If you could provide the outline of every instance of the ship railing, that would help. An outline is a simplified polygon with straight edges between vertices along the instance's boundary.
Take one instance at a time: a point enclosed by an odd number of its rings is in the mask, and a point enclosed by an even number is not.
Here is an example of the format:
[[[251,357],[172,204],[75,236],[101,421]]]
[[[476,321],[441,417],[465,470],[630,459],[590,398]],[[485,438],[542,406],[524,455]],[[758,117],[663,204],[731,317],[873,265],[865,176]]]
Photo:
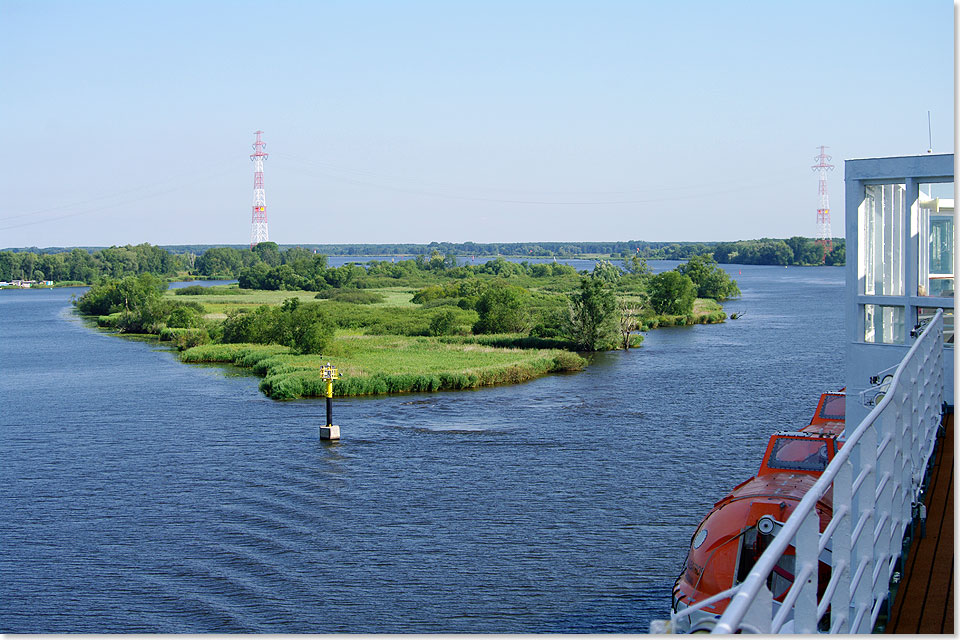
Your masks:
[[[706,601],[699,602],[673,615],[671,628],[677,629],[677,620],[721,599],[731,598],[727,607],[712,629],[713,633],[755,632],[762,633],[871,633],[882,611],[904,547],[923,502],[923,481],[932,456],[941,419],[943,388],[943,315],[939,310],[897,368],[884,397],[853,431],[848,431],[846,441],[814,486],[807,492],[742,583]],[[780,602],[775,602],[767,586],[768,577],[790,546],[795,554],[795,580]],[[821,534],[816,504],[832,487],[833,491],[833,516]],[[818,598],[820,558],[825,549],[831,550],[830,577]]]

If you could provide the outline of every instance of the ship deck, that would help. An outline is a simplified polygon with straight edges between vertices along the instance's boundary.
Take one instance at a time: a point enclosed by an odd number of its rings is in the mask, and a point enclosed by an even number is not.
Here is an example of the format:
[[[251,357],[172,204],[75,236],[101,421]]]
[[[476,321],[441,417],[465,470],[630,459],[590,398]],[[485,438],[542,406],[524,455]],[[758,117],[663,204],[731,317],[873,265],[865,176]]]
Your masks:
[[[891,616],[884,632],[906,634],[954,634],[954,513],[953,494],[954,450],[953,413],[944,416],[944,434],[937,447],[926,497],[927,518],[925,535],[917,538],[904,562],[904,574],[891,610]]]

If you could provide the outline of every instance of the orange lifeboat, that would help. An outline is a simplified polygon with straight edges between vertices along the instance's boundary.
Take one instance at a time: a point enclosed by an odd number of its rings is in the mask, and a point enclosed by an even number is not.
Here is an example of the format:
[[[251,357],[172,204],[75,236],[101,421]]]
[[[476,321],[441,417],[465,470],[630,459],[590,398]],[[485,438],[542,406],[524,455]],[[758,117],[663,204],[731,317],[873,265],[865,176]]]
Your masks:
[[[810,487],[814,484],[841,446],[844,426],[845,395],[841,392],[822,394],[815,413],[809,424],[799,431],[784,431],[773,434],[769,440],[758,474],[736,487],[713,507],[694,532],[685,565],[673,588],[673,608],[676,612],[728,589],[743,581],[757,560]],[[776,600],[782,600],[793,581],[794,555],[791,546],[770,575],[767,585]],[[681,631],[708,630],[727,607],[729,598],[706,607],[695,614],[678,620]],[[832,517],[832,492],[827,492],[816,505],[822,532]],[[824,588],[830,576],[830,549],[825,549],[820,559],[820,588]]]

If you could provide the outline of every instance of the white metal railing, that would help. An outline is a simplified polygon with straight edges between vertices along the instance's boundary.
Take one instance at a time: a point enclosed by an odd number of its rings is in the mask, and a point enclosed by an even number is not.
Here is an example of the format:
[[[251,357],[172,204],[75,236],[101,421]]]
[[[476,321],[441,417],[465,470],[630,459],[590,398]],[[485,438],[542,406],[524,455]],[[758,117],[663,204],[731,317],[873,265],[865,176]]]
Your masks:
[[[757,632],[766,634],[783,632],[814,633],[829,610],[829,633],[870,633],[881,611],[915,509],[922,507],[922,481],[935,444],[941,415],[943,387],[943,311],[938,311],[897,368],[884,396],[852,433],[847,429],[845,443],[813,487],[806,494],[742,583],[712,598],[697,603],[673,615],[671,627],[677,629],[677,620],[695,613],[716,600],[730,598],[730,602],[713,628],[712,633]],[[795,549],[795,580],[781,603],[774,601],[765,581],[790,545]],[[833,516],[821,535],[816,503],[833,487]],[[830,578],[818,601],[819,557],[828,548],[831,554]]]

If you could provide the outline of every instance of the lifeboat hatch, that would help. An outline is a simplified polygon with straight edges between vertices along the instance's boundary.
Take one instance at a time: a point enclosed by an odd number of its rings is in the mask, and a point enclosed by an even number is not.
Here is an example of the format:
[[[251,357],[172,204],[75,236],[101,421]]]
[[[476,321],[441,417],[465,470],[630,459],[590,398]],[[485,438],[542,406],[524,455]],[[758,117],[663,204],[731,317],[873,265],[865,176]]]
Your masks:
[[[815,425],[819,425],[845,421],[845,393],[841,392],[827,393],[822,394],[810,424]]]
[[[782,432],[771,437],[758,475],[788,472],[812,474],[819,476],[836,454],[836,437],[828,434],[815,435],[801,432]]]

